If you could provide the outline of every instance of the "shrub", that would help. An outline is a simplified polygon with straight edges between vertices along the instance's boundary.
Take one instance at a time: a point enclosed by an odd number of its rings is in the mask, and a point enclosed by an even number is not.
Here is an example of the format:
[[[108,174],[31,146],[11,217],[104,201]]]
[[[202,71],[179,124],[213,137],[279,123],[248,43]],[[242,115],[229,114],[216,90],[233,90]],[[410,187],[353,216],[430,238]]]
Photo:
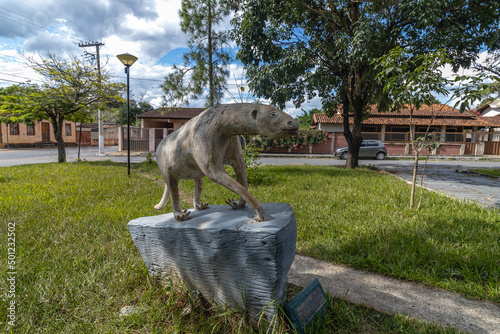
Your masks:
[[[273,148],[296,149],[302,147],[326,142],[332,135],[323,130],[310,129],[306,130],[300,130],[296,136],[289,137],[281,139],[273,139],[260,136],[253,137],[250,141],[256,146],[264,149],[267,148]]]

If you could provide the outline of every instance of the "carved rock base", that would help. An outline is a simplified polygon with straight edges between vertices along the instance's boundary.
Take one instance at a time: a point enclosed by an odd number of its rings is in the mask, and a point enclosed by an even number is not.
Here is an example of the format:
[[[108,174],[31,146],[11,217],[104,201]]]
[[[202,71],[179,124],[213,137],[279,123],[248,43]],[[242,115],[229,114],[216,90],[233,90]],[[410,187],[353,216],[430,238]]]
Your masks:
[[[131,221],[128,225],[132,237],[150,274],[168,277],[175,281],[182,280],[190,290],[198,290],[208,300],[240,310],[246,310],[253,319],[257,319],[262,311],[269,321],[276,313],[276,304],[281,304],[285,295],[287,273],[295,257],[297,230],[295,215],[289,204],[273,203],[263,203],[271,220],[259,223],[253,222],[254,210],[248,206],[242,210],[234,210],[226,205],[216,205],[202,211],[192,211],[189,220],[184,222],[175,221],[172,213],[156,216],[139,218]]]

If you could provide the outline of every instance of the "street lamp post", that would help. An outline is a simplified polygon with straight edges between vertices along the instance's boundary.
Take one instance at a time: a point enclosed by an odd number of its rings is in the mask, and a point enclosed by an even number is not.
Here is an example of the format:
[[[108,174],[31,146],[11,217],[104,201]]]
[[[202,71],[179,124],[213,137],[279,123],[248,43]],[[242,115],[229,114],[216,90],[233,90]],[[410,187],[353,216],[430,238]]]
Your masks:
[[[138,58],[130,54],[127,53],[123,54],[117,55],[117,57],[125,66],[125,72],[127,75],[127,158],[128,176],[130,176],[130,116],[129,118],[130,110],[130,98],[129,70],[131,65],[133,65]]]

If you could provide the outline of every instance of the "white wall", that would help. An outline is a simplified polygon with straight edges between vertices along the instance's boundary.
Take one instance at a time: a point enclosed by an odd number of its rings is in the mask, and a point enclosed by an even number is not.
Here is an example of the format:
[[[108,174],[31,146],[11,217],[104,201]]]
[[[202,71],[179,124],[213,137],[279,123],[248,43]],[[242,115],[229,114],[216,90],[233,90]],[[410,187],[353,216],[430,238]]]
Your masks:
[[[343,132],[343,128],[344,129],[342,124],[327,124],[319,123],[318,125],[318,129],[321,130],[323,130],[331,133],[338,132]],[[352,124],[350,127],[352,131]]]

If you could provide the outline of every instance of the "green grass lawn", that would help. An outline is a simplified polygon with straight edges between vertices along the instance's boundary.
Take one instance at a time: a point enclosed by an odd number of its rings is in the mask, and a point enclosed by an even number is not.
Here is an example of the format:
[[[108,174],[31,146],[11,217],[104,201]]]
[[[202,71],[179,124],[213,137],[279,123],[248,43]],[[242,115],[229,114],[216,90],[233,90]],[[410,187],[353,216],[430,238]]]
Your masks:
[[[495,176],[500,177],[500,169],[475,169],[474,171],[481,173],[482,173]]]
[[[131,178],[127,177],[126,166],[113,163],[84,163],[34,165],[0,168],[0,251],[4,260],[8,252],[8,226],[15,224],[17,317],[13,333],[202,333],[253,332],[238,314],[220,309],[203,310],[182,288],[161,284],[157,279],[149,277],[127,229],[127,222],[138,217],[159,214],[153,207],[160,199],[163,191],[157,167],[145,164],[133,165]],[[293,166],[289,167],[260,167],[251,174],[251,191],[261,202],[289,202],[296,213],[299,231],[297,248],[300,253],[389,275],[413,280],[499,302],[500,228],[498,213],[431,193],[425,193],[423,209],[418,212],[407,209],[408,186],[394,177],[370,170],[349,171],[341,168]],[[332,299],[329,316],[324,323],[324,332],[440,333],[453,331],[397,317],[384,315],[367,308],[352,305],[340,299]],[[235,195],[207,180],[202,199],[216,205]],[[0,331],[7,328],[7,308],[9,300],[4,294],[8,287],[6,279],[1,279]],[[119,317],[120,308],[129,305],[141,307],[146,311],[133,316]],[[191,197],[192,182],[185,181],[181,189]],[[2,261],[2,277],[9,277],[6,261]],[[182,315],[184,307],[192,303],[194,312]],[[288,332],[284,324],[280,331]],[[183,203],[185,209],[192,203]]]
[[[408,208],[410,188],[406,183],[391,175],[368,169],[349,170],[336,167],[306,166],[263,166],[253,172],[252,177],[257,181],[250,184],[250,192],[262,202],[289,202],[296,214],[298,229],[297,252],[306,255],[399,278],[421,282],[428,285],[462,293],[468,296],[500,302],[500,218],[498,213],[475,204],[457,200],[433,192],[425,191],[421,209],[417,211]],[[232,193],[208,180],[204,185],[203,199],[215,204],[223,204],[225,198],[231,197]],[[186,181],[183,187],[188,194],[192,192],[192,182]]]

